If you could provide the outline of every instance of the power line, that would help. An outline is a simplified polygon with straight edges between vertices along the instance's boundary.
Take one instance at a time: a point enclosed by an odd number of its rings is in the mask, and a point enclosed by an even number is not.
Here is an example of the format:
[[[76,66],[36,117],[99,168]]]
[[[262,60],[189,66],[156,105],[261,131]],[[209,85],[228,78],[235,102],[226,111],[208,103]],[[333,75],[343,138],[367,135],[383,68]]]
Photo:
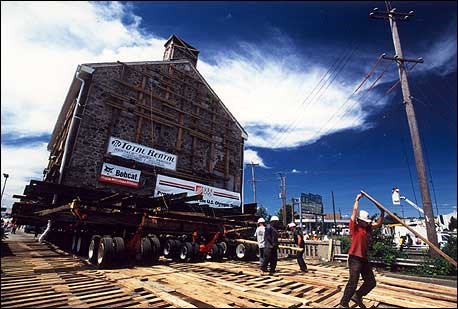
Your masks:
[[[302,118],[302,114],[314,104],[319,101],[325,92],[332,84],[336,78],[347,64],[351,58],[353,54],[356,49],[357,44],[353,43],[353,46],[349,52],[345,52],[343,57],[339,58],[337,65],[332,71],[324,82],[320,87],[313,97],[306,106],[302,109],[300,114],[298,114],[295,120],[291,122],[288,126],[274,136],[272,140],[276,141],[272,148],[275,148],[280,145],[282,141],[282,137],[284,137],[290,132],[297,127],[296,125]]]
[[[320,129],[317,134],[318,137],[320,134],[323,130],[339,113],[350,100],[352,96],[356,93],[372,74],[377,66],[378,66],[383,55],[381,55],[377,60],[376,64],[374,66],[371,70],[369,75],[364,78],[362,82],[340,107],[328,120]],[[345,116],[347,112],[352,110],[352,109],[356,104],[360,100],[355,100],[353,103],[346,107],[344,111],[338,118],[335,122],[335,124],[325,131],[322,135],[327,135],[338,122],[340,120]],[[370,91],[381,78],[385,74],[388,64],[383,71],[379,75],[369,88],[364,92],[360,101],[364,101],[368,96]]]

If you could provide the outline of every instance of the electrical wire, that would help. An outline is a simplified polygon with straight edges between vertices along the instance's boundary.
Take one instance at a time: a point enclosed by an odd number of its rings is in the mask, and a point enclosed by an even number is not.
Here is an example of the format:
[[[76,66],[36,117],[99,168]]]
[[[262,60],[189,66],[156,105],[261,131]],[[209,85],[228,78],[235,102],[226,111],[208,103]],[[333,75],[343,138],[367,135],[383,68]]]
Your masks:
[[[353,95],[356,94],[363,84],[365,83],[375,70],[375,69],[380,63],[381,58],[382,60],[382,54],[377,60],[377,61],[373,67],[370,72],[372,72],[365,77],[360,85],[355,90],[346,100],[336,112],[329,118],[325,124],[321,127],[316,135],[320,136],[323,131],[326,127],[343,109],[345,105],[347,105]],[[324,131],[323,135],[328,134],[335,126],[338,122],[340,120],[345,116],[347,112],[352,110],[352,109],[356,104],[360,100],[355,100],[354,102],[345,108],[344,112],[340,114],[339,118],[336,120],[335,124],[330,127],[325,131]],[[382,77],[385,73],[388,66],[388,64],[372,84],[366,91],[363,95],[362,102],[368,97],[370,91],[377,83]]]
[[[289,132],[296,128],[297,122],[302,119],[303,113],[318,101],[318,99],[322,97],[323,93],[329,88],[335,79],[342,70],[346,65],[350,59],[356,49],[357,45],[355,41],[354,41],[349,50],[344,51],[320,80],[318,84],[314,88],[311,93],[307,97],[307,99],[303,101],[302,105],[309,99],[307,103],[301,111],[294,120],[277,132],[271,139],[276,142],[272,146],[272,148],[276,148],[280,145],[282,140],[281,137],[283,137]],[[319,89],[312,95],[314,91],[319,85]]]

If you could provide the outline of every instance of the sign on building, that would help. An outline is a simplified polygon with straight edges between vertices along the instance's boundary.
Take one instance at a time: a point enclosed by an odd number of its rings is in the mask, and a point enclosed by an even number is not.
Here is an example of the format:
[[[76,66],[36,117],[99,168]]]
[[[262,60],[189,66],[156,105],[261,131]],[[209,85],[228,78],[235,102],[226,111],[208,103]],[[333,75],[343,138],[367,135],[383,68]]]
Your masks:
[[[101,174],[98,181],[112,183],[129,187],[138,188],[139,184],[140,177],[141,171],[128,168],[108,163],[103,163]]]
[[[203,199],[193,203],[199,203],[199,205],[208,205],[214,208],[228,208],[239,207],[241,203],[240,193],[230,191],[193,182],[158,174],[154,196],[158,196],[171,194],[186,193],[190,196],[192,195],[203,194]]]
[[[156,166],[163,168],[172,170],[176,170],[176,166],[177,156],[172,154],[138,144],[117,138],[113,137],[110,137],[107,152],[109,154],[127,159],[134,160],[146,164]]]

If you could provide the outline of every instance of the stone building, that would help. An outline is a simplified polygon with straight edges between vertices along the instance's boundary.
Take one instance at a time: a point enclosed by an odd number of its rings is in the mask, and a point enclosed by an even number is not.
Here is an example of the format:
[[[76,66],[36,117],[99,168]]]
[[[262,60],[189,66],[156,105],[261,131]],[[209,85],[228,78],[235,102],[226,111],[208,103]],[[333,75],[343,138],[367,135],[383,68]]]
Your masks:
[[[163,61],[92,63],[79,65],[54,128],[48,147],[50,154],[49,164],[45,171],[45,181],[86,188],[99,188],[124,191],[145,195],[153,192],[159,174],[240,193],[243,181],[243,149],[247,134],[202,76],[196,68],[199,51],[173,34],[166,42]],[[103,172],[112,173],[114,167],[119,175],[120,183],[101,181]]]

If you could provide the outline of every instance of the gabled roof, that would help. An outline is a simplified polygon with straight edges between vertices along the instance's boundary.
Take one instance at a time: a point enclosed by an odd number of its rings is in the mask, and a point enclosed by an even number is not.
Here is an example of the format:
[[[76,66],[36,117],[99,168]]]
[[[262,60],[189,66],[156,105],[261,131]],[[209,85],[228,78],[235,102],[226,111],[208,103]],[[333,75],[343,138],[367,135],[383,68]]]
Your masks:
[[[184,59],[182,60],[160,61],[151,61],[129,62],[124,62],[125,64],[130,65],[160,64],[172,64],[187,63],[193,69],[200,79],[217,99],[219,103],[226,113],[228,113],[231,118],[236,124],[242,133],[241,135],[245,140],[248,138],[248,134],[218,96],[214,90],[210,86],[204,78],[200,73],[189,60]],[[52,146],[54,142],[58,135],[58,133],[65,120],[65,116],[67,112],[71,105],[72,101],[76,96],[79,90],[81,83],[79,80],[74,77],[71,84],[63,105],[60,112],[50,140],[48,144],[48,151],[52,151]],[[95,69],[99,67],[103,67],[118,66],[123,64],[116,62],[108,62],[104,63],[90,63],[78,65],[77,72],[81,66],[89,67]],[[173,34],[169,40],[173,38]]]
[[[195,52],[199,53],[199,50],[198,50],[194,47],[189,44],[177,36],[178,35],[172,34],[169,38],[164,45],[165,48],[172,40],[175,44],[181,45]]]

